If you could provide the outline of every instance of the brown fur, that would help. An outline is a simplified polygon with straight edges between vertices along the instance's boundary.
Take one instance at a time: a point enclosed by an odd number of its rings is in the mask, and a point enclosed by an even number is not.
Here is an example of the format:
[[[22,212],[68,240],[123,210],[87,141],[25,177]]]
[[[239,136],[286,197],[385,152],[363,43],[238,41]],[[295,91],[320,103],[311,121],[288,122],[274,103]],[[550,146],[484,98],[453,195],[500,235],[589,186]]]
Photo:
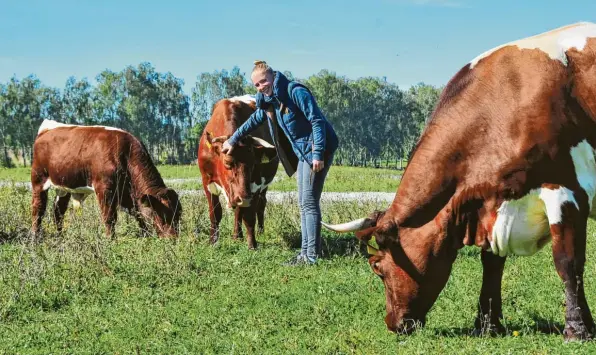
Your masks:
[[[32,190],[33,232],[38,233],[45,210],[48,192],[43,190],[44,185],[49,178],[54,184],[73,189],[78,187],[93,186],[99,203],[107,234],[111,236],[117,219],[117,206],[127,209],[138,220],[141,227],[145,227],[145,219],[152,220],[160,236],[177,236],[177,229],[182,210],[176,192],[167,188],[143,144],[128,132],[97,127],[73,126],[75,127],[60,127],[40,132],[34,143],[31,174]],[[55,201],[54,216],[59,230],[62,230],[62,222],[71,194],[69,193]]]
[[[588,208],[587,196],[577,181],[569,149],[584,139],[596,148],[596,39],[589,39],[583,51],[569,50],[567,66],[537,49],[519,49],[514,46],[503,47],[483,59],[472,69],[467,64],[448,83],[406,169],[392,205],[376,222],[376,226],[356,235],[365,239],[374,235],[379,244],[379,254],[370,259],[374,272],[382,276],[386,291],[387,325],[392,331],[411,332],[417,323],[425,324],[427,313],[446,283],[458,249],[465,245],[476,245],[484,249],[482,258],[484,273],[476,326],[498,331],[503,329],[499,321],[501,314],[500,289],[504,258],[493,255],[488,249],[498,207],[506,200],[521,198],[532,189],[558,185],[573,191],[581,209],[570,205],[561,226],[551,226],[556,269],[566,283],[567,307],[565,338],[589,338],[594,333],[594,324],[583,293],[583,268],[585,257],[585,231]]]
[[[249,104],[239,101],[224,99],[214,105],[212,116],[206,126],[200,140],[198,152],[198,163],[202,176],[203,186],[209,205],[209,213],[211,224],[210,239],[211,243],[216,243],[219,238],[219,226],[222,216],[222,209],[218,196],[212,194],[208,188],[209,184],[215,183],[224,188],[230,202],[230,207],[235,208],[234,233],[234,239],[242,238],[241,222],[244,221],[247,232],[247,239],[249,248],[256,248],[255,225],[258,221],[259,230],[264,230],[264,212],[266,205],[266,189],[253,195],[250,189],[250,182],[260,184],[263,177],[269,183],[276,173],[279,162],[274,148],[266,148],[256,145],[249,139],[244,139],[239,145],[235,147],[231,155],[221,153],[221,143],[232,135],[239,126],[246,121],[255,110],[254,103]],[[272,141],[265,124],[251,134],[268,142]],[[240,202],[251,199],[250,206],[246,207],[236,207]],[[263,155],[270,160],[266,163],[261,163]],[[222,141],[213,141],[218,137],[223,137]]]

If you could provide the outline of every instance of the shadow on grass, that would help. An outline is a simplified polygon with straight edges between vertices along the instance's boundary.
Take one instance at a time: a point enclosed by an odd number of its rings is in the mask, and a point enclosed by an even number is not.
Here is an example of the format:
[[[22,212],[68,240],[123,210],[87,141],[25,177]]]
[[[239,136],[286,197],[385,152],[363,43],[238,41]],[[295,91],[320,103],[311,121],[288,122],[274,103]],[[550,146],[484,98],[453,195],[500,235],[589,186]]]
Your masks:
[[[491,335],[483,334],[473,327],[455,328],[439,328],[435,330],[435,335],[446,337],[460,337],[464,336],[479,337],[493,336],[494,337],[505,337],[512,336],[516,332],[523,335],[526,334],[538,333],[548,335],[562,335],[564,327],[564,323],[553,321],[552,319],[548,319],[535,315],[531,318],[535,326],[515,324],[506,326],[506,332],[502,334],[491,333]]]
[[[16,230],[7,232],[3,231],[0,231],[0,244],[6,244],[16,242],[22,240],[24,240],[29,237],[29,229],[25,228],[21,228]]]
[[[332,234],[331,235],[323,233],[322,238],[322,253],[323,258],[328,258],[338,256],[361,256],[365,258],[369,256],[367,252],[366,244],[359,240],[351,234],[342,235]],[[301,246],[301,235],[299,231],[294,233],[287,233],[282,236],[282,242],[284,247],[292,249],[299,249]]]

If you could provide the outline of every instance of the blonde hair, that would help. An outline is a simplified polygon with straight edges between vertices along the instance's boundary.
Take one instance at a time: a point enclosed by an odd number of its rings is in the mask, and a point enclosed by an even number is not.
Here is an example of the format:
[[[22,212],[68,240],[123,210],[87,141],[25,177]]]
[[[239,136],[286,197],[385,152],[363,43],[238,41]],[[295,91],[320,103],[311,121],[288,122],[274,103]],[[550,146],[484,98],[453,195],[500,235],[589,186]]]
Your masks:
[[[259,71],[265,71],[266,73],[273,74],[273,69],[265,62],[267,61],[260,60],[256,60],[258,61],[254,61],[254,67],[251,73],[251,75],[256,72]]]

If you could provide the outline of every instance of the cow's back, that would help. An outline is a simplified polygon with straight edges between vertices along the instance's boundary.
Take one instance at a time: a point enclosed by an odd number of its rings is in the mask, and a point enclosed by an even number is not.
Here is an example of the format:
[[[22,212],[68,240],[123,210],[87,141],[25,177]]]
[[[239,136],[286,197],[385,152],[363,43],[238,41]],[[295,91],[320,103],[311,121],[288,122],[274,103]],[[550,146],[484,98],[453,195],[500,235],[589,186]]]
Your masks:
[[[37,135],[33,148],[33,156],[32,175],[49,176],[55,185],[75,187],[89,185],[94,178],[103,175],[107,177],[113,175],[116,171],[126,169],[126,162],[131,153],[131,147],[139,142],[127,132],[120,130],[101,127],[71,126],[64,126],[42,131]]]
[[[506,199],[519,198],[545,182],[565,182],[561,167],[571,162],[570,149],[584,139],[594,141],[596,134],[592,120],[569,93],[573,78],[567,60],[567,45],[594,25],[578,24],[501,46],[478,57],[461,69],[444,88],[431,119],[419,141],[394,200],[397,220],[413,226],[428,223],[451,200],[456,208],[471,200],[493,198]]]

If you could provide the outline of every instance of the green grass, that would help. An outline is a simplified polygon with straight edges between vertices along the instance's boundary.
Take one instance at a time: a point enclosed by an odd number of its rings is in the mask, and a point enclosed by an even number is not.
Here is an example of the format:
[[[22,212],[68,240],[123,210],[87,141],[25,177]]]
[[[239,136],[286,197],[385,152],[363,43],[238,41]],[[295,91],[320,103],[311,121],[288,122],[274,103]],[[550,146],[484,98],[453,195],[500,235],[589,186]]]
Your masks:
[[[29,167],[4,168],[0,167],[0,180],[5,180],[21,182],[26,181],[30,181],[30,174],[31,168]]]
[[[33,244],[27,236],[30,219],[30,194],[25,188],[0,187],[0,354],[97,353],[255,353],[259,354],[334,353],[382,354],[477,353],[512,353],[551,354],[592,352],[593,344],[565,343],[555,329],[562,329],[564,319],[563,286],[554,269],[549,245],[533,257],[511,257],[507,261],[503,283],[503,303],[507,335],[502,337],[476,337],[471,335],[482,274],[479,249],[468,247],[461,250],[449,282],[429,314],[427,327],[409,336],[397,336],[384,328],[385,302],[383,283],[373,274],[352,235],[324,234],[325,259],[315,267],[290,268],[279,265],[293,255],[299,238],[298,210],[295,205],[268,205],[265,233],[257,237],[259,249],[248,251],[245,243],[230,240],[232,213],[224,213],[220,244],[214,247],[208,244],[208,220],[206,202],[202,195],[183,196],[184,210],[181,237],[177,240],[162,240],[155,237],[139,238],[135,222],[121,212],[115,240],[104,238],[95,201],[88,198],[82,212],[68,210],[65,234],[57,236],[48,216],[44,222],[46,238]],[[322,206],[325,220],[337,222],[366,215],[375,208],[385,208],[383,204],[336,203]],[[596,308],[596,224],[590,220],[586,270],[586,291],[589,304]]]
[[[369,192],[373,191],[382,192],[395,192],[400,182],[402,171],[398,170],[336,166],[332,166],[325,183],[325,191],[332,192]],[[166,181],[168,186],[178,190],[193,190],[202,189],[201,175],[197,165],[165,165],[158,168],[162,176]],[[289,178],[280,164],[275,180],[269,187],[269,191],[296,191],[296,177]],[[30,182],[30,168],[0,168],[0,180],[20,182]],[[170,181],[175,179],[180,181]]]

